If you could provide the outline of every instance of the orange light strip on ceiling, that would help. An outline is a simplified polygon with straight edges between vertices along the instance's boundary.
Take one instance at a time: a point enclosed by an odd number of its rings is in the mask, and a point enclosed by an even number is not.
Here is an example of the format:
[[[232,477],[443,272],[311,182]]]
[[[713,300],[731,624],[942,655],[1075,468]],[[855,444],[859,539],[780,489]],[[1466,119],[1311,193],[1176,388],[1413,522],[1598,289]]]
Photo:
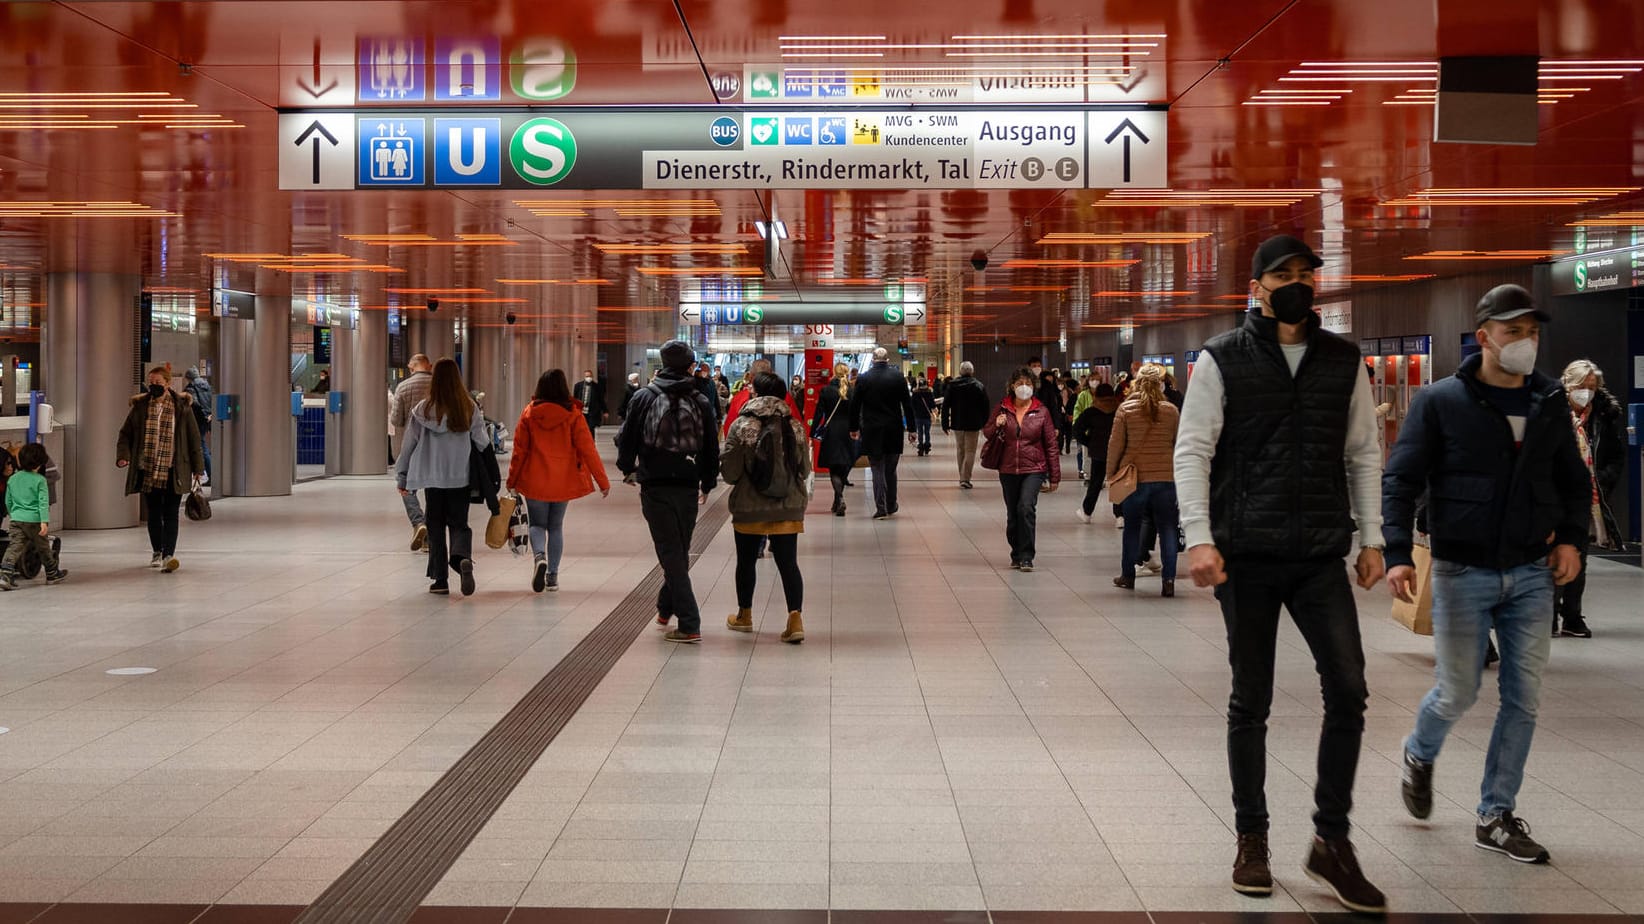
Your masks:
[[[1050,232],[1035,242],[1040,245],[1098,245],[1139,244],[1184,244],[1202,240],[1211,236],[1211,232],[1149,232],[1108,234],[1065,232]]]
[[[1500,250],[1498,251],[1432,251],[1422,254],[1406,256],[1404,260],[1419,261],[1511,261],[1538,260],[1565,255],[1570,251],[1554,250]]]
[[[1638,191],[1638,187],[1527,188],[1436,188],[1417,191],[1404,198],[1384,200],[1379,205],[1386,207],[1577,205],[1582,205]]]
[[[323,263],[314,265],[302,264],[265,264],[260,267],[277,272],[298,273],[344,273],[361,272],[384,273],[405,273],[406,269],[380,264],[352,264]]]
[[[1228,190],[1116,190],[1094,203],[1102,207],[1205,207],[1220,206],[1243,207],[1288,207],[1304,199],[1324,193],[1324,189],[1232,189]]]
[[[489,290],[481,288],[385,288],[383,292],[392,294],[427,295],[453,295],[476,294],[481,295],[490,294]]]
[[[1000,264],[1000,268],[1007,269],[1032,268],[1120,268],[1134,266],[1142,261],[1139,259],[1120,259],[1091,261],[1072,259],[1011,259]]]
[[[694,253],[717,254],[740,254],[745,253],[749,250],[745,244],[731,243],[707,244],[675,243],[646,244],[640,243],[596,243],[591,246],[603,252],[619,254],[683,254]]]
[[[761,276],[765,273],[761,267],[697,268],[650,267],[638,267],[636,272],[649,276]]]
[[[1623,211],[1612,213],[1595,218],[1576,221],[1568,223],[1568,227],[1633,227],[1644,225],[1644,211]]]
[[[1172,298],[1192,296],[1198,294],[1197,290],[1144,290],[1140,291],[1118,290],[1091,292],[1091,299],[1104,298]]]
[[[81,218],[104,217],[178,217],[179,213],[160,209],[136,202],[94,201],[77,202],[65,201],[44,201],[40,202],[12,201],[0,203],[0,218]]]
[[[511,285],[604,285],[611,284],[611,280],[602,278],[585,278],[568,280],[556,279],[497,279],[498,284]]]
[[[1433,278],[1432,274],[1383,275],[1377,274],[1353,275],[1325,275],[1321,274],[1315,276],[1315,283],[1319,285],[1342,283],[1384,282],[1405,282]]]
[[[399,247],[458,247],[481,246],[518,246],[518,242],[497,234],[457,234],[455,240],[441,240],[429,235],[401,234],[369,235],[346,235],[340,235],[343,239],[368,245]]]

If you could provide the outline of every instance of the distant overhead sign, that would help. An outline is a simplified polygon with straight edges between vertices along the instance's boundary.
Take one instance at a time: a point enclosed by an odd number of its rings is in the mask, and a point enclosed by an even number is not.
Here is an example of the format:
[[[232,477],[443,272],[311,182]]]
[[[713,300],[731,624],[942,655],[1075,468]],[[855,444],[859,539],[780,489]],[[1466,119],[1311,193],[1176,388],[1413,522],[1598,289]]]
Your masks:
[[[1644,287],[1644,244],[1607,251],[1583,253],[1577,256],[1555,261],[1552,266],[1553,295],[1576,295],[1639,287]]]
[[[286,190],[368,188],[641,189],[765,188],[828,189],[1099,188],[1155,188],[1167,186],[1167,112],[1155,109],[977,110],[852,110],[737,109],[718,106],[646,111],[511,109],[376,109],[341,112],[281,112],[281,188]],[[462,52],[448,51],[433,93],[492,93],[497,77],[478,63],[491,49],[481,43]],[[382,79],[394,82],[399,53],[389,50]],[[402,88],[410,95],[429,91],[408,76]]]
[[[829,325],[899,325],[924,323],[928,315],[927,305],[919,303],[883,302],[874,304],[851,302],[825,303],[682,303],[678,309],[678,323],[691,326],[739,325],[788,326]]]

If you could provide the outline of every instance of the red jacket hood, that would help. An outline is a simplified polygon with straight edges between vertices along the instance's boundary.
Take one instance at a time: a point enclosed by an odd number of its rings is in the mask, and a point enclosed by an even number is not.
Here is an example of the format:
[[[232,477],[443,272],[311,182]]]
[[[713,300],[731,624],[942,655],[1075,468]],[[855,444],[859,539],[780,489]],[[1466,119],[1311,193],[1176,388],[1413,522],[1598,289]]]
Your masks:
[[[581,416],[580,403],[573,401],[571,410],[552,402],[535,402],[528,407],[525,413],[531,424],[541,427],[544,431],[557,427],[567,426]]]

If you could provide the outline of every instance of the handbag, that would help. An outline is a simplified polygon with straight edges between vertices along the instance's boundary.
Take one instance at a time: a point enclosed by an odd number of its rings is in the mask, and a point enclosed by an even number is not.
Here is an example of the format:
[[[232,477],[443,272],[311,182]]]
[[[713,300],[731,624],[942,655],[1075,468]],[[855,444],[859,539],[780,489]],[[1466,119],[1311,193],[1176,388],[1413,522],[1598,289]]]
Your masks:
[[[1395,597],[1392,603],[1392,615],[1394,619],[1417,635],[1433,636],[1432,613],[1432,589],[1431,585],[1432,561],[1430,548],[1416,544],[1412,549],[1412,558],[1416,572],[1414,602],[1407,603]]]
[[[1121,504],[1138,489],[1138,477],[1135,465],[1127,464],[1105,479],[1105,483],[1108,489],[1110,501],[1115,504]]]
[[[188,519],[195,521],[209,520],[213,516],[209,501],[199,485],[195,485],[185,501],[185,514]]]
[[[978,460],[984,469],[997,471],[1003,465],[1005,453],[1005,440],[1000,431],[985,441]]]

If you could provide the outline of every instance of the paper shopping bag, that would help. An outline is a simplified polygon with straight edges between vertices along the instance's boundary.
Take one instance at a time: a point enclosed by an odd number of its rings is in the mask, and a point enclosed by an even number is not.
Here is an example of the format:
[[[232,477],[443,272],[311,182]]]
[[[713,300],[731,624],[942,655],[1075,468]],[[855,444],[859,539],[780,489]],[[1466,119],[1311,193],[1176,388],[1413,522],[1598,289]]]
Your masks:
[[[1416,574],[1415,602],[1407,603],[1395,598],[1392,605],[1392,615],[1394,619],[1417,635],[1433,636],[1432,610],[1432,590],[1431,586],[1432,564],[1430,549],[1417,544],[1412,551]]]

